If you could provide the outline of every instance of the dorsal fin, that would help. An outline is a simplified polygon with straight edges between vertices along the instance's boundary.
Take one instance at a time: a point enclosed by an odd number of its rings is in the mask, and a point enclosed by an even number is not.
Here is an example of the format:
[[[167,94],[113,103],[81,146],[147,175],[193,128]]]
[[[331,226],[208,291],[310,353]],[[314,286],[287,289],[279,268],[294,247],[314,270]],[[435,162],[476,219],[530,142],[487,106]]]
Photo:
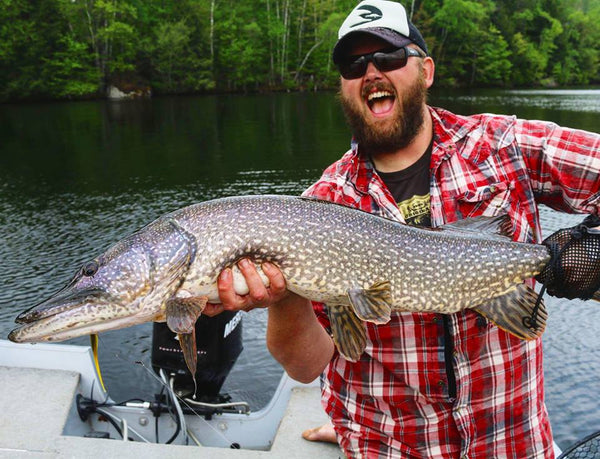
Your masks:
[[[436,229],[457,234],[467,235],[470,237],[480,237],[484,239],[494,239],[504,241],[511,241],[512,231],[511,221],[508,215],[504,214],[499,216],[490,217],[486,216],[471,217],[447,224],[441,226]]]
[[[379,218],[388,221],[393,222],[397,224],[407,226],[406,224],[393,219],[386,216],[375,213],[370,212],[357,207],[353,207],[347,204],[330,201],[325,200],[317,197],[307,196],[301,196],[298,199],[307,201],[311,201],[317,203],[346,208],[354,211],[363,213],[367,214],[371,217],[375,218]]]

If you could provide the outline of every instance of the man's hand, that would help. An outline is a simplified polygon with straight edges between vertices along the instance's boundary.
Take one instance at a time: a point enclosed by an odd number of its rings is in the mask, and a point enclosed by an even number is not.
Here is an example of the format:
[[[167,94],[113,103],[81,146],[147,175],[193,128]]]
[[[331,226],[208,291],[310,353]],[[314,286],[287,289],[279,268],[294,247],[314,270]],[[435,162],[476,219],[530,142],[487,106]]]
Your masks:
[[[222,271],[218,278],[217,285],[221,304],[207,304],[203,311],[204,315],[213,316],[218,314],[225,310],[238,310],[249,311],[258,307],[265,308],[280,302],[294,294],[287,290],[285,278],[277,266],[265,261],[261,266],[263,272],[269,280],[269,287],[265,286],[254,264],[249,259],[241,259],[237,265],[245,279],[249,289],[248,295],[238,295],[234,290],[233,273],[229,267]]]
[[[250,260],[242,259],[237,265],[248,286],[249,292],[245,295],[238,295],[234,289],[233,271],[227,268],[218,276],[217,285],[221,304],[207,304],[202,313],[209,316],[218,314],[225,310],[238,310],[249,311],[258,307],[269,308],[266,337],[268,349],[276,360],[284,367],[290,377],[306,384],[319,376],[334,355],[334,345],[331,338],[317,320],[309,300],[287,290],[285,278],[279,268],[268,262],[262,263],[262,270],[270,283],[266,287],[255,266]]]

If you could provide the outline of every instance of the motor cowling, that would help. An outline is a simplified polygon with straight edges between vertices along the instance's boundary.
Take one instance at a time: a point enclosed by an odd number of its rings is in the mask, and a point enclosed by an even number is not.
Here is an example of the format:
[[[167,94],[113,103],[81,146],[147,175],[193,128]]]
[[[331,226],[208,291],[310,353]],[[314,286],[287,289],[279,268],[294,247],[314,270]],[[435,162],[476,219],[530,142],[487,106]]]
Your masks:
[[[201,316],[196,323],[197,366],[196,377],[197,388],[196,395],[203,398],[217,397],[222,386],[243,348],[241,312],[225,311],[215,317]],[[174,375],[174,389],[184,394],[191,394],[194,390],[194,383],[192,377],[187,368],[176,334],[171,331],[165,323],[154,323],[152,345],[152,364],[155,370],[163,369]]]

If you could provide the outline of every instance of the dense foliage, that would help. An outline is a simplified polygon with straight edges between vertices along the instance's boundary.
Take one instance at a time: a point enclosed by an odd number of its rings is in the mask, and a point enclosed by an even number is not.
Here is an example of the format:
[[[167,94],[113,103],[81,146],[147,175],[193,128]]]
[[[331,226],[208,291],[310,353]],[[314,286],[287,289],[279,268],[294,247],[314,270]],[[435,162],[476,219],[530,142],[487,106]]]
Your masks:
[[[0,0],[0,101],[42,97],[59,98],[88,97],[103,94],[109,84],[124,89],[149,88],[158,93],[287,89],[317,89],[337,86],[338,77],[330,58],[337,31],[344,17],[357,2],[350,0]],[[503,86],[582,85],[600,82],[600,0],[405,0],[403,4],[421,30],[436,61],[438,86]]]

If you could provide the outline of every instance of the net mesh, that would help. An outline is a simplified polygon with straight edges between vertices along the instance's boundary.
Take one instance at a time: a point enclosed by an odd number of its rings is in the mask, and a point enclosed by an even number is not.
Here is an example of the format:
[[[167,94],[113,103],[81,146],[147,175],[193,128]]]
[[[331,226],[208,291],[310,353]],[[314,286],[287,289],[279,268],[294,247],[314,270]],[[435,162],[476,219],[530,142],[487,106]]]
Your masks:
[[[556,297],[574,299],[574,298],[589,299],[600,289],[600,229],[596,229],[600,224],[600,217],[588,216],[582,223],[574,227],[560,230],[551,235],[542,242],[550,248],[552,256],[551,260],[545,268],[537,277],[546,287],[548,293]]]
[[[600,430],[577,443],[561,454],[557,459],[596,459],[600,458]]]

